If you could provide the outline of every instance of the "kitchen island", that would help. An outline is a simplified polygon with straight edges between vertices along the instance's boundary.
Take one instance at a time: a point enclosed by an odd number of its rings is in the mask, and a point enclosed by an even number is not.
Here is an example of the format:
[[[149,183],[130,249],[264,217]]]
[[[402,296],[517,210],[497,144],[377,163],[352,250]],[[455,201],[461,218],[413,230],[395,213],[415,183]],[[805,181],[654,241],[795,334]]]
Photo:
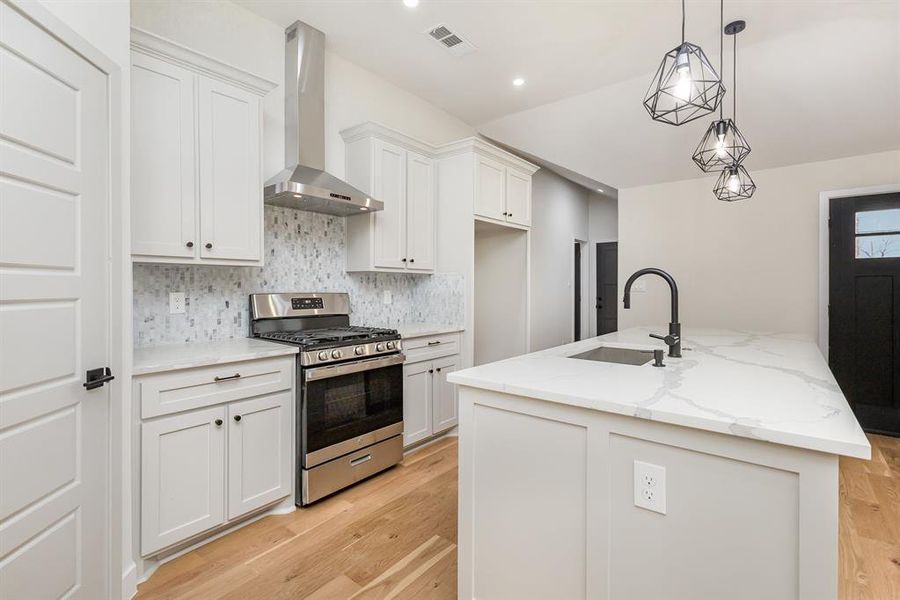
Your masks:
[[[459,598],[596,598],[606,600],[656,599],[837,600],[838,456],[869,457],[870,446],[815,344],[802,336],[685,330],[683,358],[664,358],[665,367],[654,367],[651,353],[641,365],[571,358],[604,347],[651,351],[666,346],[649,338],[650,329],[636,328],[453,373],[447,379],[459,386],[460,430],[459,513]]]

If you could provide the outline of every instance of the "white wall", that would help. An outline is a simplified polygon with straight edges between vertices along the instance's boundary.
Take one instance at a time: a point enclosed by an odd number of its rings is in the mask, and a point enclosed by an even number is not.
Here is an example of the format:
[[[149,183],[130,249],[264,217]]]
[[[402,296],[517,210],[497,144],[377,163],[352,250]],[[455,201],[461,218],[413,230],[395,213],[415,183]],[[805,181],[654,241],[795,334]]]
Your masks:
[[[474,283],[474,364],[479,365],[523,354],[527,351],[527,233],[523,230],[476,221],[474,242],[475,264]]]
[[[759,188],[751,199],[730,204],[717,201],[711,191],[714,181],[711,177],[619,190],[619,269],[620,291],[629,274],[640,268],[654,266],[670,271],[680,285],[681,321],[686,327],[720,327],[762,331],[797,332],[817,336],[819,192],[900,182],[900,151],[888,152],[758,171],[751,173]],[[662,327],[669,321],[668,294],[665,284],[648,277],[648,292],[633,295],[630,311],[619,307],[619,328],[645,324]]]
[[[132,11],[134,26],[141,28],[278,83],[278,87],[267,95],[264,101],[264,176],[268,178],[284,168],[284,28],[233,3],[224,1],[211,2],[198,0],[133,0]],[[473,135],[475,131],[463,122],[427,102],[330,52],[326,52],[325,118],[326,170],[341,178],[345,174],[344,146],[339,130],[367,121],[375,121],[431,143],[442,143]]]
[[[573,326],[574,243],[576,239],[584,241],[589,241],[589,191],[546,169],[541,169],[532,177],[532,207],[531,350],[534,351],[570,342],[574,339]]]

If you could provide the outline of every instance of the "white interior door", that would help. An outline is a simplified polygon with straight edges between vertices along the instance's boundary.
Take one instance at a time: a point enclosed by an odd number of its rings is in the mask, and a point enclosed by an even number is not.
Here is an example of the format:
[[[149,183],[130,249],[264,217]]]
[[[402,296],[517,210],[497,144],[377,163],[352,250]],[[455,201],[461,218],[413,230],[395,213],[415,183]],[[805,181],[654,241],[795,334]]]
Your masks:
[[[110,183],[108,76],[54,35],[7,4],[0,1],[0,598],[103,598],[108,596],[108,505],[109,385],[88,391],[82,386],[86,370],[108,365],[109,315],[108,242]]]
[[[432,160],[412,152],[407,152],[407,211],[408,217],[407,252],[408,256],[407,269],[412,270],[430,271],[434,269],[435,239],[435,214],[434,169]]]

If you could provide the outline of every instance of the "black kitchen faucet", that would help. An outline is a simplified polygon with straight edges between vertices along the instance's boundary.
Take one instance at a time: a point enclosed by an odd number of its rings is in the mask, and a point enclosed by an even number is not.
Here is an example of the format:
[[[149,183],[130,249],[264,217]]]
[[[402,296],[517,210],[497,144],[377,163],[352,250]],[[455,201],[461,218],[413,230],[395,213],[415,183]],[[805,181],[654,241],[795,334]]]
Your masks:
[[[649,274],[657,275],[665,280],[669,284],[671,295],[671,318],[668,335],[649,334],[652,337],[664,341],[669,348],[668,356],[681,358],[681,326],[678,320],[678,289],[674,278],[667,272],[657,268],[646,268],[637,271],[629,277],[625,285],[623,301],[625,309],[629,309],[631,288],[635,280],[644,275]]]

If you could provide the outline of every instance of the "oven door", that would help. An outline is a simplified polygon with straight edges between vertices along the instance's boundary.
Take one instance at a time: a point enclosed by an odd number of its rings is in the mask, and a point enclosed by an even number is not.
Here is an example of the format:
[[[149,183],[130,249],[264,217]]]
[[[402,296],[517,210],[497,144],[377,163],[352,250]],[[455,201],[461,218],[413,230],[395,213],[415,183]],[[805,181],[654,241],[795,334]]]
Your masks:
[[[301,430],[301,465],[307,469],[352,451],[402,433],[403,421],[403,354],[395,354],[374,358],[303,370],[300,424]]]

